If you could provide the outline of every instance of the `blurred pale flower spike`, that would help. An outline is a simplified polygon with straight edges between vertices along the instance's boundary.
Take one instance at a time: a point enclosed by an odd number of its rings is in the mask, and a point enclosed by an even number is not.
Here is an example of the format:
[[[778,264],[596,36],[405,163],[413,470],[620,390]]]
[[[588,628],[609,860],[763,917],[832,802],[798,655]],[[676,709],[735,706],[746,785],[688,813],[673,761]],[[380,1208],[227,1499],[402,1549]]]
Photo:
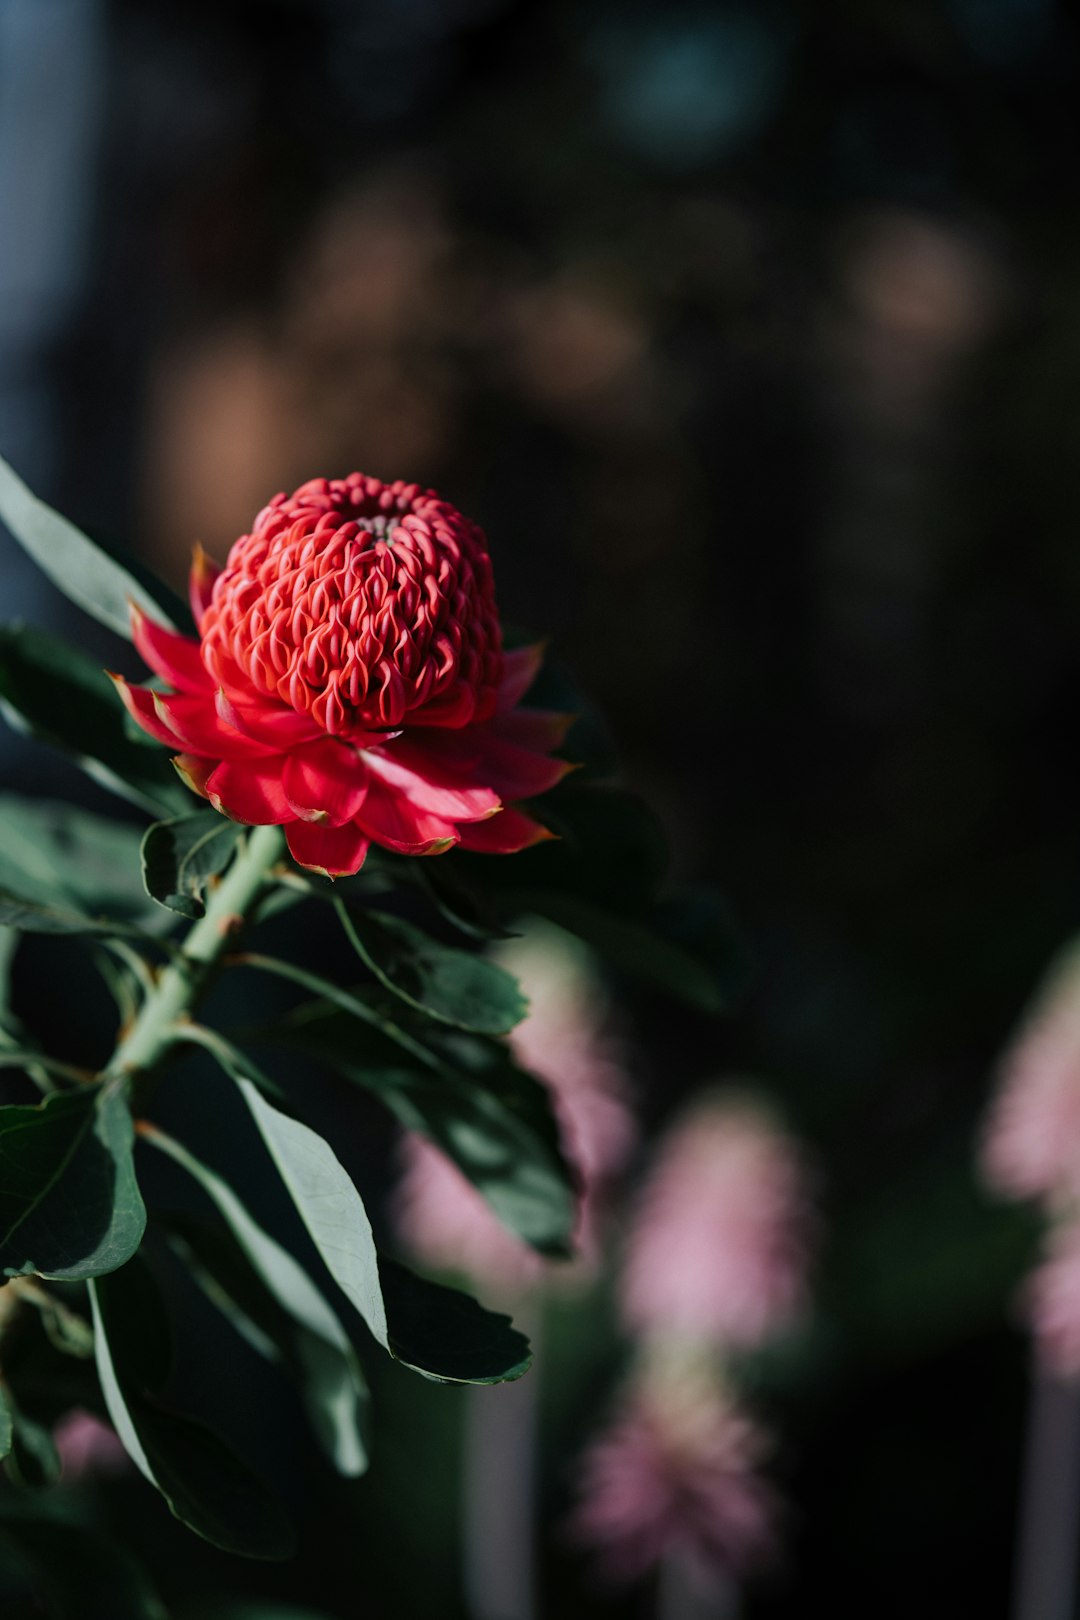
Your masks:
[[[623,1316],[629,1328],[637,1334],[697,1339],[731,1349],[750,1349],[793,1325],[805,1303],[805,1278],[814,1222],[807,1173],[796,1145],[761,1106],[746,1096],[713,1093],[678,1120],[661,1145],[639,1201],[629,1234],[621,1292]]]
[[[764,1434],[738,1410],[725,1387],[710,1376],[670,1369],[658,1378],[647,1373],[627,1390],[611,1424],[585,1451],[578,1480],[579,1502],[571,1523],[572,1535],[596,1551],[600,1568],[610,1579],[629,1582],[641,1577],[670,1557],[682,1557],[704,1574],[741,1578],[768,1558],[774,1548],[778,1504],[773,1492],[757,1471],[768,1449]]]
[[[1016,1038],[1002,1063],[1000,1086],[983,1143],[982,1164],[987,1181],[994,1190],[1008,1198],[1044,1198],[1059,1206],[1071,1204],[1080,1196],[1080,945],[1073,943],[1053,963]]]

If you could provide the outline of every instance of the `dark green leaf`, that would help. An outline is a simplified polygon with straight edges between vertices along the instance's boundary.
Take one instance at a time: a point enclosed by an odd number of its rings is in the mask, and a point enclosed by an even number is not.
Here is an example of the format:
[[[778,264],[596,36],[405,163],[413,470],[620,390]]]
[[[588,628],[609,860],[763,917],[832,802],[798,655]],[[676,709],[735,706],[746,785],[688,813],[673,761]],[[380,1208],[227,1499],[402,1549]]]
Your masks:
[[[175,629],[167,607],[172,594],[134,560],[122,562],[33,495],[5,460],[0,457],[0,516],[17,541],[65,596],[122,637],[130,638],[129,600],[135,602],[160,622]]]
[[[479,1383],[500,1382],[520,1376],[529,1366],[528,1342],[510,1326],[509,1319],[487,1312],[467,1296],[425,1284],[387,1263],[385,1289],[369,1220],[358,1191],[328,1144],[307,1126],[275,1110],[251,1083],[240,1081],[240,1089],[291,1198],[327,1268],[381,1345],[398,1359],[436,1381]]]
[[[426,1025],[404,1012],[390,1016],[368,992],[341,993],[326,984],[341,1011],[325,1002],[304,1007],[274,1027],[275,1039],[336,1070],[352,1082],[374,1092],[407,1130],[417,1131],[436,1144],[478,1189],[504,1224],[540,1251],[559,1257],[568,1256],[577,1212],[571,1177],[563,1156],[548,1091],[535,1079],[518,1068],[504,1043]],[[357,1024],[361,1014],[370,1022]]]
[[[35,1272],[47,1277],[70,1280],[89,1278],[120,1268],[137,1249],[145,1226],[145,1211],[136,1181],[132,1157],[133,1127],[122,1085],[111,1082],[52,1095],[36,1106],[12,1105],[0,1108],[0,1155],[5,1169],[0,1188],[0,1268],[8,1277]]]
[[[105,786],[158,815],[190,810],[193,800],[176,775],[164,750],[129,732],[123,706],[105,672],[78,650],[34,627],[11,625],[0,627],[0,705],[13,725],[74,755],[87,772]]]
[[[726,1011],[744,990],[751,970],[745,946],[727,901],[704,892],[663,900],[648,910],[642,920],[619,915],[591,902],[555,892],[520,894],[520,904],[552,920],[596,949],[613,967],[712,1015]]]
[[[524,1018],[528,1005],[514,977],[486,958],[440,944],[412,924],[390,915],[349,907],[339,900],[335,905],[349,939],[363,962],[381,983],[410,1006],[442,1022],[462,1029],[495,1035],[506,1034]]]
[[[23,1411],[8,1391],[7,1400],[12,1428],[11,1447],[5,1465],[5,1471],[13,1483],[35,1490],[51,1486],[59,1480],[61,1473],[61,1461],[50,1429]]]
[[[7,927],[23,932],[89,934],[112,936],[140,936],[143,931],[119,919],[88,916],[82,912],[65,907],[62,903],[53,904],[24,896],[0,887],[0,927]]]
[[[19,1511],[22,1504],[8,1500],[0,1508],[0,1539],[17,1556],[30,1585],[55,1620],[168,1620],[167,1614],[140,1567],[96,1528],[90,1530],[37,1513]]]
[[[289,1557],[293,1543],[292,1531],[278,1503],[218,1435],[196,1420],[170,1410],[160,1400],[161,1356],[148,1356],[145,1341],[148,1324],[159,1338],[163,1307],[148,1289],[145,1270],[136,1261],[122,1271],[90,1283],[98,1373],[110,1418],[130,1457],[148,1480],[161,1492],[174,1515],[205,1539],[227,1551],[255,1558],[278,1559]]]
[[[141,850],[141,867],[146,893],[162,905],[191,919],[200,918],[205,912],[204,896],[210,881],[225,869],[245,829],[210,808],[193,814],[153,824],[144,834]]]
[[[368,1465],[364,1436],[368,1395],[358,1360],[339,1319],[293,1256],[258,1226],[225,1181],[180,1144],[154,1130],[149,1137],[197,1180],[224,1218],[225,1226],[173,1216],[168,1224],[186,1250],[191,1269],[209,1295],[260,1352],[282,1362],[300,1388],[318,1439],[339,1471],[347,1475],[360,1475]]]
[[[2,1386],[0,1386],[0,1460],[7,1457],[11,1450],[13,1438],[13,1421],[10,1407]]]

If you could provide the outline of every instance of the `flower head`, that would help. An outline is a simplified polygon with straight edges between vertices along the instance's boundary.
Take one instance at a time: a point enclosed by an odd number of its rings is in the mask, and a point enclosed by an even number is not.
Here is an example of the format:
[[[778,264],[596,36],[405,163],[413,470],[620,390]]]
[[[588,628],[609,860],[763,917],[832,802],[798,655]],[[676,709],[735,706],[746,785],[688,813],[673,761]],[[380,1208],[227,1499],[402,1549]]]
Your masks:
[[[695,1107],[678,1122],[662,1145],[640,1201],[629,1239],[621,1291],[624,1318],[633,1332],[694,1338],[734,1348],[749,1348],[788,1325],[802,1303],[811,1218],[806,1175],[794,1145],[754,1102],[716,1096]]]
[[[506,854],[549,835],[516,804],[550,789],[570,767],[550,756],[566,734],[567,716],[516,708],[540,667],[540,648],[504,651],[483,531],[431,491],[354,474],[343,480],[318,479],[272,501],[233,547],[222,571],[197,550],[190,588],[199,641],[169,632],[133,607],[134,641],[146,663],[176,691],[165,695],[114,679],[130,713],[147,732],[177,751],[176,764],[191,787],[227,815],[250,824],[281,824],[297,863],[333,876],[358,871],[371,842],[410,855],[440,853],[453,846]]]
[[[648,1573],[671,1555],[681,1556],[700,1569],[738,1578],[763,1561],[774,1548],[778,1501],[758,1470],[768,1447],[765,1435],[735,1404],[728,1390],[705,1372],[671,1367],[659,1378],[646,1374],[628,1390],[613,1422],[585,1451],[578,1478],[578,1503],[571,1526],[575,1538],[596,1550],[602,1569],[613,1579],[630,1582]]]
[[[81,1408],[73,1408],[62,1418],[53,1431],[53,1437],[61,1463],[64,1480],[73,1482],[94,1474],[112,1474],[124,1472],[129,1466],[127,1454],[115,1431],[95,1415]]]

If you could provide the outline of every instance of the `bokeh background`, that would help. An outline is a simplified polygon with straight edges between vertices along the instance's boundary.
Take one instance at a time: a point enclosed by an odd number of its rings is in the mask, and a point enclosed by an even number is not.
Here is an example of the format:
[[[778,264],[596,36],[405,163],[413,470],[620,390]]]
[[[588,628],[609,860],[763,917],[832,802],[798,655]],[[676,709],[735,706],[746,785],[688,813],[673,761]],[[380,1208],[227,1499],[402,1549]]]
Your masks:
[[[757,963],[750,994],[722,1025],[639,995],[632,1011],[643,1116],[655,1128],[702,1079],[735,1071],[761,1080],[817,1162],[821,1235],[813,1333],[762,1393],[783,1442],[774,1469],[790,1504],[783,1566],[745,1598],[749,1617],[1006,1614],[1030,1354],[1013,1309],[1033,1230],[980,1191],[973,1155],[996,1059],[1049,955],[1080,925],[1080,788],[1074,756],[1080,685],[1080,45],[1074,20],[1050,0],[667,0],[260,0],[0,0],[0,450],[36,490],[90,531],[121,535],[177,582],[195,538],[220,557],[270,495],[320,472],[366,471],[433,484],[488,528],[505,615],[544,631],[613,725],[628,782],[656,805],[669,830],[678,875],[719,881],[734,901]],[[386,1376],[376,1473],[350,1492],[304,1476],[305,1553],[297,1565],[254,1573],[191,1544],[154,1503],[121,1500],[177,1592],[254,1588],[344,1616],[464,1614],[456,1567],[453,1396]],[[600,1327],[552,1337],[542,1570],[551,1615],[635,1615],[646,1599],[598,1592],[557,1533],[569,1458],[618,1354]],[[8,545],[0,566],[4,612],[62,625],[60,602]],[[70,790],[47,756],[7,735],[0,758],[8,786]]]

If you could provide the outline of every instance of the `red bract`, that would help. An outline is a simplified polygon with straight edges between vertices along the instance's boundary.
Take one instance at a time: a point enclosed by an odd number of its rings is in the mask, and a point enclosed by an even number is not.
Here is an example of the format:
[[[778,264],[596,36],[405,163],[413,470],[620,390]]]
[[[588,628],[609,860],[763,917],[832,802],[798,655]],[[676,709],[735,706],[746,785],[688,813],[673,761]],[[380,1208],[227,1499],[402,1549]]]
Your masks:
[[[483,531],[431,491],[354,474],[343,480],[314,479],[291,495],[277,495],[233,547],[222,571],[198,549],[190,581],[199,642],[166,630],[132,606],[134,640],[143,659],[176,691],[162,694],[113,677],[129,711],[146,732],[178,751],[175,762],[188,784],[225,814],[249,825],[281,824],[299,865],[334,876],[355,873],[372,843],[409,855],[438,854],[455,845],[491,853],[511,853],[551,835],[516,803],[550,789],[571,767],[549,756],[566,734],[568,716],[516,707],[537,673],[543,652],[538,646],[504,652]]]

